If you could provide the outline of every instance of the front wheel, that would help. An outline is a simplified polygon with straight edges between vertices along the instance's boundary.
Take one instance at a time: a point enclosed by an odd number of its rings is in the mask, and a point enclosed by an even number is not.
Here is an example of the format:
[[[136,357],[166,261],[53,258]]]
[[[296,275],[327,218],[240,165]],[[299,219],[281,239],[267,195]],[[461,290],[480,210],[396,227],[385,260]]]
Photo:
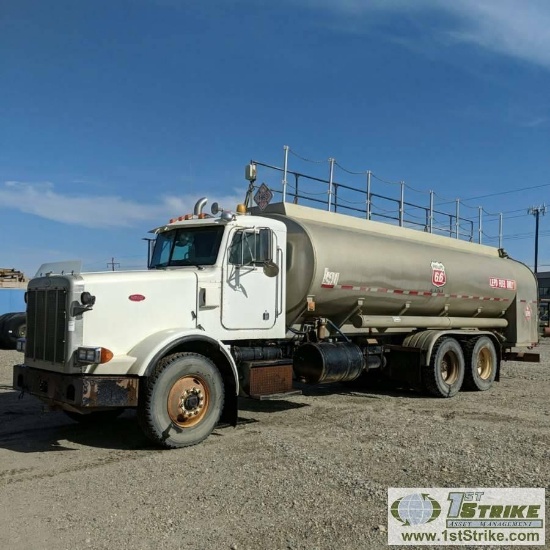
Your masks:
[[[138,407],[138,418],[142,429],[148,438],[157,444],[169,448],[175,448],[195,445],[208,437],[218,422],[223,408],[224,396],[223,380],[216,366],[207,358],[198,354],[185,352],[170,355],[160,360],[151,375],[144,383]]]

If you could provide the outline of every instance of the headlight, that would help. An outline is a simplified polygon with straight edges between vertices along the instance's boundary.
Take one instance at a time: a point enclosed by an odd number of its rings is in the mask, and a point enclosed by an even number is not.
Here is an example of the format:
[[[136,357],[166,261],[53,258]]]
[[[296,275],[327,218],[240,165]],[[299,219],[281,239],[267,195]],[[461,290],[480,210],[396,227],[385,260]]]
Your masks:
[[[83,347],[77,349],[77,355],[78,361],[85,363],[98,363],[100,359],[100,348],[81,348]]]
[[[79,347],[76,354],[78,362],[82,363],[93,364],[100,364],[105,363],[111,360],[113,356],[113,352],[106,348],[98,347]]]

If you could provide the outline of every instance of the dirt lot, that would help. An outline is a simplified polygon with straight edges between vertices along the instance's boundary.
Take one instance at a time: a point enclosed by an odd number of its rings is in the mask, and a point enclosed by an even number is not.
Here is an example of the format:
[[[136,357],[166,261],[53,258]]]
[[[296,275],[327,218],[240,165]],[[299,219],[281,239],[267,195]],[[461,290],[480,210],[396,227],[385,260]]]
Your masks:
[[[199,447],[168,451],[152,448],[140,433],[130,410],[108,427],[81,427],[59,412],[47,412],[39,402],[26,395],[22,400],[11,388],[11,365],[23,359],[17,352],[0,351],[0,548],[11,549],[252,549],[378,549],[387,545],[387,487],[546,487],[548,508],[550,469],[550,344],[542,344],[543,361],[540,365],[504,363],[501,382],[485,393],[463,393],[449,400],[429,398],[411,392],[383,391],[352,391],[341,386],[319,389],[279,402],[241,401],[241,424],[236,428],[220,428]]]

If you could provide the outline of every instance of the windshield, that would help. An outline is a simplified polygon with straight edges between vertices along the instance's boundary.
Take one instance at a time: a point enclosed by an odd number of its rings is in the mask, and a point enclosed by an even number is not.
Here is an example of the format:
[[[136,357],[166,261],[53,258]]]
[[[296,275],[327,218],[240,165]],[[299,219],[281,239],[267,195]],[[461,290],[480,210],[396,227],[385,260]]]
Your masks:
[[[217,258],[224,227],[220,226],[207,226],[176,229],[160,233],[155,242],[150,268],[154,269],[171,266],[184,266],[213,265]]]

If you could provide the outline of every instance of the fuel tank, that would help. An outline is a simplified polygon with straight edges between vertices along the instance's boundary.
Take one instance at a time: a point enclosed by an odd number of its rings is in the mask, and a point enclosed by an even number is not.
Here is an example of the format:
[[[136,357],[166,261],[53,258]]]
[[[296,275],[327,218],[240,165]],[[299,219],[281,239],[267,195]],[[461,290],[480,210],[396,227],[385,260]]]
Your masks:
[[[532,343],[537,341],[537,280],[528,267],[495,248],[438,235],[288,203],[270,204],[261,215],[281,220],[287,226],[287,321],[295,324],[308,316],[325,317],[342,321],[357,312],[365,316],[391,316],[403,319],[407,316],[491,319],[507,319],[506,339],[512,342]],[[488,327],[490,323],[480,321],[480,326]]]

